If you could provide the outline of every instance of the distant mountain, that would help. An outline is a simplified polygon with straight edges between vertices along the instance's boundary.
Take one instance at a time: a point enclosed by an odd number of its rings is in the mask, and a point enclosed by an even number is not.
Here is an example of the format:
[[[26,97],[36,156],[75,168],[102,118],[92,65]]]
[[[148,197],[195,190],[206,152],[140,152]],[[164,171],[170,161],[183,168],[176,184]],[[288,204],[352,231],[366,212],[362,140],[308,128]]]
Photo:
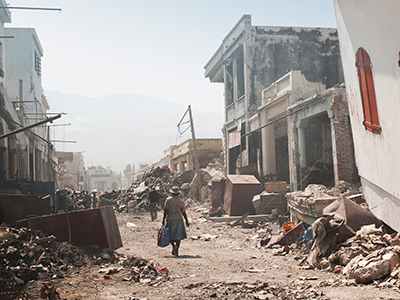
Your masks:
[[[56,149],[60,151],[84,151],[85,161],[86,166],[97,165],[109,166],[116,171],[121,171],[128,164],[155,161],[163,156],[163,150],[167,149],[170,145],[179,144],[190,137],[190,129],[185,133],[183,138],[178,139],[177,125],[188,108],[174,103],[134,94],[116,94],[103,97],[89,97],[50,91],[45,92],[48,99],[52,112],[63,112],[68,113],[54,123],[71,123],[71,126],[59,126],[53,127],[55,131],[51,137],[57,140],[77,141],[77,144],[67,143],[56,143]],[[222,138],[223,113],[198,111],[192,104],[195,132],[197,138]]]

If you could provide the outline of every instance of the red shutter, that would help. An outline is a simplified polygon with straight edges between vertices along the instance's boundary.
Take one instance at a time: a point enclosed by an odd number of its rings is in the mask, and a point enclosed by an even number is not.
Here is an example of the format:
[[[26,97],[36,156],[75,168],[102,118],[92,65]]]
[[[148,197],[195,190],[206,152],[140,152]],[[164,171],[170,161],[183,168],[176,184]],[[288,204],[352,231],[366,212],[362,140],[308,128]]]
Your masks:
[[[372,67],[370,58],[367,52],[362,48],[358,48],[356,55],[356,64],[358,72],[359,81],[364,115],[364,121],[363,123],[366,129],[376,134],[380,134],[381,130],[378,114],[374,84],[372,72]]]

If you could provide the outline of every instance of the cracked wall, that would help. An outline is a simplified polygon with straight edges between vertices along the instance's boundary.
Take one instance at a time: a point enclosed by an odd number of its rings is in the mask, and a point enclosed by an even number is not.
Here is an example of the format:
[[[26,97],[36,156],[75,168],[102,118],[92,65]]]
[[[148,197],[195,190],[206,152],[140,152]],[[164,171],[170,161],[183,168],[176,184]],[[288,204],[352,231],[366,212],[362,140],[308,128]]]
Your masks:
[[[321,82],[328,88],[344,81],[343,77],[337,33],[337,29],[321,28],[303,28],[281,27],[264,27],[254,26],[250,30],[245,43],[247,56],[246,64],[248,77],[248,106],[250,110],[256,110],[261,104],[261,94],[262,90],[291,70],[300,70],[305,76],[308,81],[315,82]]]

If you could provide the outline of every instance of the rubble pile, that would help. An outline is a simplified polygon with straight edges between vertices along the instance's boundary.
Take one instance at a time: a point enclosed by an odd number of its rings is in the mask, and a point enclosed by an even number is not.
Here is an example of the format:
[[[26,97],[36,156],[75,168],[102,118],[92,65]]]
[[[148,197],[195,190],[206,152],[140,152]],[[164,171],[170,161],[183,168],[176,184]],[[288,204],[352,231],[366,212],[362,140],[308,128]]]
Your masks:
[[[201,178],[202,180],[201,185],[201,201],[207,202],[211,202],[212,192],[212,180],[219,180],[225,178],[223,166],[218,159],[213,162],[208,164],[206,168],[200,169]],[[198,191],[199,193],[198,185],[197,174],[195,174],[191,183],[190,188],[189,197],[193,199],[198,199]]]
[[[328,260],[333,270],[340,271],[349,279],[354,279],[358,283],[368,283],[385,278],[383,285],[400,287],[399,272],[400,274],[400,236],[397,232],[391,235],[384,232],[381,228],[375,230],[375,226],[365,226],[354,236],[341,245],[338,251],[330,255]],[[341,266],[345,268],[337,267]]]
[[[315,221],[302,235],[302,242],[281,244],[282,248],[277,250],[276,255],[286,255],[290,252],[297,252],[295,259],[299,260],[301,265],[305,268],[316,268],[329,270],[338,273],[343,273],[348,280],[353,280],[359,284],[368,284],[374,282],[379,286],[400,288],[400,234],[386,226],[369,211],[348,198],[341,196],[323,209],[323,216]],[[265,245],[262,239],[260,245]],[[279,243],[281,240],[275,238]]]
[[[268,299],[330,299],[324,295],[324,294],[311,284],[305,280],[301,280],[299,279],[292,282],[283,287],[280,285],[264,282],[256,282],[251,284],[242,282],[205,284],[203,283],[191,284],[185,287],[187,289],[197,289],[196,294],[200,295],[204,298],[228,299],[232,299],[232,295],[234,295],[236,299],[257,299],[261,300]]]
[[[306,187],[304,191],[299,191],[288,193],[286,195],[288,203],[289,208],[299,212],[302,214],[307,215],[321,217],[324,208],[336,200],[341,197],[348,197],[358,199],[360,199],[360,203],[364,202],[362,198],[362,194],[360,194],[358,186],[352,185],[344,181],[339,181],[334,188],[329,189],[323,185],[315,184],[311,184]]]
[[[0,271],[5,271],[13,273],[18,283],[23,284],[33,280],[49,280],[59,278],[63,278],[68,275],[68,271],[75,268],[88,267],[96,265],[103,266],[108,263],[109,267],[106,273],[109,274],[124,271],[128,272],[129,278],[124,280],[144,281],[150,281],[163,278],[159,273],[154,265],[143,259],[136,257],[130,257],[122,256],[96,245],[90,245],[77,247],[67,242],[57,242],[55,236],[47,236],[40,231],[23,228],[18,229],[9,227],[2,225],[0,228]]]
[[[91,263],[91,259],[83,253],[81,249],[77,248],[66,242],[56,242],[54,236],[45,236],[42,232],[25,228],[17,229],[3,226],[0,229],[0,270],[12,271],[21,282],[38,279],[40,273],[46,274],[51,278],[63,277],[64,272],[68,270],[71,266],[76,267],[80,267]]]
[[[124,274],[123,281],[131,281],[138,282],[151,285],[156,286],[161,282],[169,279],[169,272],[166,267],[157,269],[155,265],[144,259],[136,257],[128,257],[130,258],[125,257],[123,261],[123,265],[125,269],[130,269],[130,271]]]
[[[137,211],[148,208],[148,193],[151,187],[155,188],[159,193],[163,200],[167,196],[165,192],[175,185],[180,187],[182,184],[182,177],[178,173],[172,172],[169,168],[163,167],[164,168],[158,167],[144,174],[142,180],[131,186],[130,188],[123,192],[116,192],[110,197],[118,211],[125,211],[127,212],[133,210]]]
[[[197,175],[191,170],[185,172],[181,174],[170,170],[168,167],[157,167],[144,174],[142,179],[138,182],[134,184],[128,189],[122,192],[115,192],[102,195],[102,198],[111,199],[117,211],[134,211],[147,210],[149,206],[148,195],[150,188],[154,188],[160,194],[161,206],[168,195],[168,191],[174,186],[179,186],[183,199],[198,199],[198,184]],[[221,178],[223,177],[223,167],[217,160],[216,162],[211,163],[205,168],[200,170],[202,180],[201,195],[201,201],[210,201],[211,197],[211,180],[216,177]]]

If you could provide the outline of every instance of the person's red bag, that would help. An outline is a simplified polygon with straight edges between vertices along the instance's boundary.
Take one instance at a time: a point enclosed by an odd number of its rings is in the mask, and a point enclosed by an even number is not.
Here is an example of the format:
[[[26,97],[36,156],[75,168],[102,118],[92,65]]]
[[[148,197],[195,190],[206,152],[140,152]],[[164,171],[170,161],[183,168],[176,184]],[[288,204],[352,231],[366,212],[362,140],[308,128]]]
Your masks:
[[[160,247],[165,247],[169,245],[169,228],[168,228],[163,225],[158,231],[157,245]]]

